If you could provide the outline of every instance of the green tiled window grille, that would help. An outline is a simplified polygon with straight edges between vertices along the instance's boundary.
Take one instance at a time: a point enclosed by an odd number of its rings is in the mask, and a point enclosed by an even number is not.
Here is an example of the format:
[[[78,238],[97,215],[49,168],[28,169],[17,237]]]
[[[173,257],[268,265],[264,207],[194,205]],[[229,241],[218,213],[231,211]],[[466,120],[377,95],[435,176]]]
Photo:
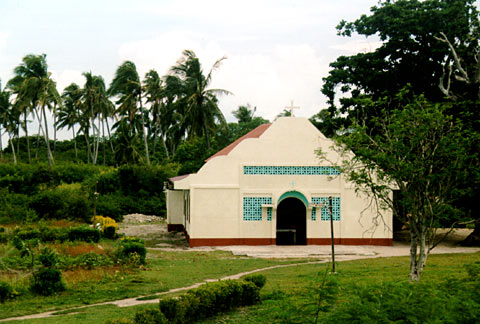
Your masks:
[[[340,175],[340,169],[336,167],[326,166],[243,166],[243,174],[246,175]]]
[[[328,221],[330,220],[329,209],[329,201],[328,197],[312,197],[312,203],[315,204],[325,204],[325,206],[321,208],[321,220]],[[341,217],[340,207],[341,203],[340,197],[333,197],[332,202],[332,208],[333,220],[336,221],[340,221]],[[317,216],[316,214],[317,210],[317,208],[312,208],[311,220],[315,221]]]
[[[267,204],[272,204],[272,197],[243,197],[243,221],[262,221],[262,205]],[[270,221],[272,220],[272,208],[268,206],[267,211],[267,220]]]

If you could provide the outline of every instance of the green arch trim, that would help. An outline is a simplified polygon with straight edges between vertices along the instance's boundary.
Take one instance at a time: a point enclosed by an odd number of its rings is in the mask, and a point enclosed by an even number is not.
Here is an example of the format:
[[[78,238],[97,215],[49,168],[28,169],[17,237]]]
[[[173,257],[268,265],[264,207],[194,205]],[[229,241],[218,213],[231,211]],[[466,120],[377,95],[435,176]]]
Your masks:
[[[307,208],[309,205],[308,201],[305,196],[301,193],[297,191],[288,191],[283,194],[280,197],[277,203],[277,205],[283,200],[287,198],[291,198],[291,197],[299,199],[304,203]]]

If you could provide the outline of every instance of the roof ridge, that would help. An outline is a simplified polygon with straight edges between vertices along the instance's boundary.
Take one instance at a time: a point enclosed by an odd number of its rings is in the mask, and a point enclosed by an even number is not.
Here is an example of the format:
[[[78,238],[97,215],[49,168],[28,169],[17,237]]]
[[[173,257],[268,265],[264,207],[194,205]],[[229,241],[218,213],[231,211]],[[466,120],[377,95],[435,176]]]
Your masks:
[[[215,157],[220,156],[227,155],[239,144],[244,140],[250,138],[258,138],[273,124],[271,123],[265,123],[267,124],[262,124],[258,126],[257,127],[241,137],[221,150],[216,153],[205,160],[207,162]]]

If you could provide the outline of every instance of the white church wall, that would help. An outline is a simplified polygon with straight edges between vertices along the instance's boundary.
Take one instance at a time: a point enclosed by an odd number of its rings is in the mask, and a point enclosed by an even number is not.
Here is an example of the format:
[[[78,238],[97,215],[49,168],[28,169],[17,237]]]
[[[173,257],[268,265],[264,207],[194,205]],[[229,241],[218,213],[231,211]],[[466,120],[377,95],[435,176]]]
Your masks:
[[[238,237],[239,233],[238,214],[239,209],[238,194],[238,188],[193,188],[195,204],[191,211],[191,222],[189,236],[197,238],[213,238],[211,237],[225,238]]]
[[[179,190],[166,190],[167,216],[167,224],[178,225],[184,225],[184,195],[183,191]]]

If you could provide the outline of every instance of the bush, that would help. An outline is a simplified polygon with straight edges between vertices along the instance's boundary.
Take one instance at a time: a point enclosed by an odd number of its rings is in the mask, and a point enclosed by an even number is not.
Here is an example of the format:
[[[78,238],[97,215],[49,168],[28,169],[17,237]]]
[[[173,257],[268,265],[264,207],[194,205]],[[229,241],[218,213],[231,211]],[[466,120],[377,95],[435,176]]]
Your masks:
[[[68,231],[68,239],[71,241],[81,241],[97,243],[98,242],[100,238],[100,234],[99,230],[85,226],[81,226],[72,228]]]
[[[33,293],[45,296],[48,296],[65,290],[65,286],[62,280],[61,272],[59,270],[51,268],[42,268],[34,275],[31,283],[30,288]]]
[[[264,275],[259,274],[255,275],[250,275],[243,278],[241,279],[254,283],[259,289],[263,288],[266,282],[266,276]]]
[[[0,302],[4,304],[5,300],[11,297],[13,289],[12,288],[7,282],[1,281],[0,282]]]
[[[146,254],[147,252],[145,247],[143,243],[137,242],[128,241],[124,241],[121,245],[119,253],[119,258],[125,263],[130,263],[131,259],[137,255],[139,264],[145,265],[146,263]],[[137,264],[133,264],[131,265],[135,265]]]
[[[227,311],[235,307],[250,305],[260,302],[260,298],[259,293],[261,289],[251,282],[240,280],[227,280],[214,283],[209,283],[191,291],[177,299],[169,298],[161,300],[159,306],[160,310],[165,316],[169,323],[189,323],[214,316],[221,312]]]
[[[34,196],[28,206],[31,208],[37,213],[40,218],[49,219],[73,219],[87,222],[90,218],[91,212],[92,210],[91,203],[88,199],[88,195],[80,189],[70,186],[56,187],[55,189],[42,191]]]
[[[108,225],[104,228],[103,233],[105,238],[112,239],[116,239],[117,235],[117,227],[112,225]]]
[[[137,324],[166,324],[167,320],[165,316],[160,310],[156,309],[147,309],[140,311],[135,314],[134,323]]]
[[[168,321],[168,322],[173,323],[181,323],[176,321],[176,319],[182,319],[183,317],[183,310],[179,300],[174,298],[166,298],[160,300],[159,305],[160,310],[164,315]]]
[[[39,262],[45,267],[55,267],[58,262],[58,258],[56,252],[53,250],[47,247],[46,247],[41,250],[40,256],[39,254],[38,258]]]

